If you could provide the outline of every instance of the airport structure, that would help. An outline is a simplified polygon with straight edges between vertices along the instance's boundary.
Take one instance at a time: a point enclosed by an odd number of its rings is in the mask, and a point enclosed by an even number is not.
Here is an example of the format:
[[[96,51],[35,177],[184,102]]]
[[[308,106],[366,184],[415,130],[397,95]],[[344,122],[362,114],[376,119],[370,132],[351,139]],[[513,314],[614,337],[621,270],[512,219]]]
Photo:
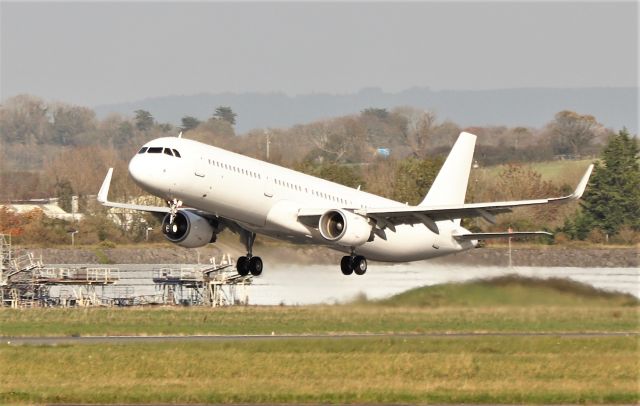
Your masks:
[[[167,267],[153,270],[153,281],[156,285],[156,289],[161,290],[162,304],[205,305],[215,307],[233,305],[247,305],[249,300],[247,287],[252,283],[252,275],[242,276],[235,271],[235,265],[230,256],[222,256],[219,264],[213,257],[210,265],[203,268],[194,267],[182,268],[175,268]]]
[[[204,305],[213,307],[244,304],[248,304],[248,293],[247,286],[252,283],[252,276],[239,276],[235,271],[235,265],[230,256],[223,256],[219,263],[213,258],[207,266],[183,267],[167,267],[153,270],[149,282],[155,289],[156,294],[137,294],[135,286],[128,283],[131,278],[121,274],[120,269],[111,267],[67,266],[45,266],[41,258],[36,258],[32,253],[12,248],[11,236],[0,234],[0,306],[14,308],[37,307],[66,307],[158,305]]]

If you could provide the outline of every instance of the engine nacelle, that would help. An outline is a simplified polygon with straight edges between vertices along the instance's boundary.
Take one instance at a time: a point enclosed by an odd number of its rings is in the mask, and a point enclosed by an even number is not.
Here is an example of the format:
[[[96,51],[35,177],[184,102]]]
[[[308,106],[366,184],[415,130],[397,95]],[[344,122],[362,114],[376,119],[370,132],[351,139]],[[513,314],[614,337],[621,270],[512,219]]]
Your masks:
[[[371,236],[372,226],[365,217],[347,211],[334,209],[327,211],[320,217],[319,224],[319,230],[323,238],[327,240],[343,246],[352,247],[359,246],[367,242]]]
[[[216,238],[216,230],[207,219],[191,212],[182,210],[177,212],[173,224],[169,225],[170,213],[165,216],[162,223],[162,232],[168,240],[180,246],[187,248],[195,248],[204,246],[211,242],[214,242]]]

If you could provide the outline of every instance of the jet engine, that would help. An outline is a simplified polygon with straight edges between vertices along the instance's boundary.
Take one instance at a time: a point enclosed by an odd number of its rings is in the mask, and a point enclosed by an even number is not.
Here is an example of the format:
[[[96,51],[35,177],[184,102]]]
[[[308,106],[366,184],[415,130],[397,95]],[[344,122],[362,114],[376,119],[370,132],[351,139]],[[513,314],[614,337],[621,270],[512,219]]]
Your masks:
[[[180,246],[187,248],[194,248],[201,247],[216,240],[216,228],[207,219],[203,217],[188,211],[180,210],[176,214],[173,224],[169,224],[170,218],[170,213],[165,216],[162,223],[162,231],[168,240]]]
[[[343,210],[329,210],[320,217],[319,224],[319,230],[323,238],[327,240],[343,246],[351,247],[360,246],[369,240],[372,232],[372,226],[365,217]]]

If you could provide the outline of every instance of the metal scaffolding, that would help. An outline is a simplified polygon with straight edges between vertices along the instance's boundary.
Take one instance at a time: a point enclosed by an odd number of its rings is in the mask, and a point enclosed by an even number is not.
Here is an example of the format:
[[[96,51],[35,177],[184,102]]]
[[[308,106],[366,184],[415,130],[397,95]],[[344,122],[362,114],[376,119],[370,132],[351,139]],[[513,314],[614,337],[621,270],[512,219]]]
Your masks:
[[[233,260],[229,255],[223,255],[219,262],[213,257],[206,266],[181,267],[164,267],[153,270],[149,283],[127,284],[131,277],[121,277],[119,268],[102,267],[44,266],[41,259],[37,259],[33,254],[12,248],[10,236],[0,234],[0,306],[16,308],[21,307],[47,307],[58,306],[63,307],[161,305],[204,305],[213,307],[249,304],[248,286],[252,284],[252,276],[241,276],[237,274]],[[156,289],[156,294],[148,294],[136,295],[136,286],[150,286]]]
[[[115,268],[81,267],[77,268],[71,267],[45,267],[40,259],[36,259],[33,254],[13,248],[10,235],[0,234],[0,306],[6,306],[14,308],[23,307],[78,306],[94,306],[111,304],[104,300],[104,294],[98,294],[95,288],[100,288],[104,292],[104,287],[116,283],[119,279],[119,270]],[[52,287],[62,287],[56,295],[51,294]]]
[[[176,268],[166,267],[153,270],[153,281],[156,285],[157,290],[161,292],[163,304],[172,305],[204,305],[214,307],[232,305],[248,305],[248,295],[247,286],[252,283],[252,276],[241,276],[236,273],[234,263],[229,255],[224,255],[218,263],[213,257],[210,265],[199,268],[188,267]]]

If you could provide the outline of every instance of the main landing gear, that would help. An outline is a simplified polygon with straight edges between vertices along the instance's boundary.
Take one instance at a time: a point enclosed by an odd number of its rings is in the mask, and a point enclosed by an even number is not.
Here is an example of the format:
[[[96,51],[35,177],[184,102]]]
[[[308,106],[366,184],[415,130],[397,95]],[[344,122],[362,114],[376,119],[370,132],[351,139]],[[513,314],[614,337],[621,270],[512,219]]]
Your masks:
[[[357,275],[362,275],[366,273],[367,269],[367,261],[365,257],[360,255],[342,256],[341,265],[341,270],[344,275],[351,275],[353,272]]]
[[[250,273],[254,276],[259,276],[263,270],[263,263],[261,258],[252,255],[252,247],[256,237],[256,234],[251,232],[246,231],[241,233],[241,241],[244,243],[247,250],[247,255],[239,257],[236,264],[238,274],[242,276],[246,276]]]

